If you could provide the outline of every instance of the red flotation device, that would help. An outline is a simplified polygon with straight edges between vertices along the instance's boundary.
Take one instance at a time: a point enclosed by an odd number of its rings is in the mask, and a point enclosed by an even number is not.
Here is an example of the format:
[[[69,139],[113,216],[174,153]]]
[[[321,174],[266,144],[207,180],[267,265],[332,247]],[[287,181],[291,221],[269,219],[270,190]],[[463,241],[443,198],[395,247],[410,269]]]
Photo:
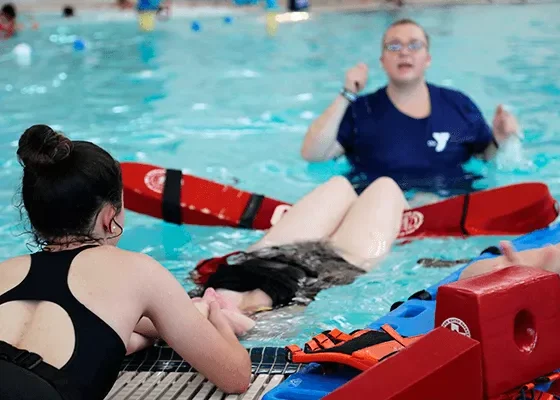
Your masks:
[[[124,204],[127,209],[177,224],[236,227],[259,230],[268,229],[271,225],[271,220],[275,212],[281,214],[288,204],[274,199],[240,190],[233,187],[182,173],[180,170],[168,169],[146,164],[122,162],[121,166],[124,186]]]
[[[261,195],[243,191],[233,187],[182,173],[181,171],[144,164],[121,162],[124,185],[124,204],[127,209],[178,224],[236,227],[259,230],[270,228],[290,208],[290,204]],[[521,183],[504,187],[480,191],[447,199],[439,202],[408,210],[404,214],[399,238],[403,239],[427,237],[454,237],[480,235],[521,235],[547,226],[558,217],[558,206],[544,183]]]
[[[404,212],[399,238],[426,237],[447,237],[493,235],[519,235],[528,233],[547,226],[556,219],[559,213],[558,204],[551,194],[547,186],[542,183],[521,183],[503,187],[485,190],[458,196],[410,210]]]

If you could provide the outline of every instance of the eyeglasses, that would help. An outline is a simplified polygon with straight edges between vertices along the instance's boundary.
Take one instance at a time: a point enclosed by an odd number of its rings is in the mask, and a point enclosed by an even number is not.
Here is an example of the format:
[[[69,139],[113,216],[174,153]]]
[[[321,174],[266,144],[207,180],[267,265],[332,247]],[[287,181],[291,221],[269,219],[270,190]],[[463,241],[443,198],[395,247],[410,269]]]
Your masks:
[[[401,52],[406,45],[406,48],[412,52],[416,52],[426,47],[426,44],[423,42],[418,40],[414,40],[405,45],[405,44],[402,43],[397,41],[384,44],[384,49],[391,52]]]

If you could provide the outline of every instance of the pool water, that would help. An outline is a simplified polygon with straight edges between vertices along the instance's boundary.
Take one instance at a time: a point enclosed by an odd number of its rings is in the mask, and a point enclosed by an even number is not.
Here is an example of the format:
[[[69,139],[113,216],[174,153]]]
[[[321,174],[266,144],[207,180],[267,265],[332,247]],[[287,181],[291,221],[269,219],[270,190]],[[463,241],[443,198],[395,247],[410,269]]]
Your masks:
[[[20,234],[19,214],[13,205],[22,170],[15,158],[17,140],[24,129],[35,123],[48,123],[75,138],[91,140],[107,148],[118,160],[144,162],[185,170],[193,174],[249,190],[293,202],[331,176],[349,170],[345,160],[310,165],[300,159],[299,148],[308,124],[328,105],[342,85],[345,70],[360,60],[370,64],[369,91],[385,83],[385,77],[379,65],[380,39],[385,27],[397,18],[411,16],[423,24],[431,36],[433,63],[428,75],[429,81],[467,91],[490,121],[497,103],[504,102],[519,117],[525,136],[523,143],[512,142],[494,164],[471,163],[468,167],[488,176],[482,184],[491,187],[526,181],[546,181],[555,197],[560,200],[560,53],[558,4],[525,6],[469,6],[368,13],[314,13],[308,21],[281,25],[275,37],[266,37],[263,14],[222,12],[176,16],[170,22],[158,23],[157,32],[141,34],[131,14],[83,14],[75,21],[63,21],[56,15],[37,15],[42,28],[37,32],[24,32],[17,38],[0,44],[0,255],[3,259],[27,252],[28,237]],[[305,310],[268,316],[244,342],[248,345],[282,345],[303,342],[318,331],[337,327],[346,331],[359,328],[388,311],[390,305],[450,274],[453,269],[427,269],[415,262],[422,257],[466,258],[474,256],[500,238],[480,237],[465,239],[430,239],[397,247],[376,271],[359,278],[353,285],[326,290]],[[150,254],[171,271],[189,289],[193,286],[184,279],[198,260],[244,248],[261,237],[261,232],[231,229],[171,225],[129,211],[121,247]],[[33,51],[30,65],[24,65],[10,52],[17,43],[28,43]],[[73,41],[81,38],[87,46],[82,52],[73,49]],[[200,31],[190,30],[194,20],[200,24]],[[232,23],[224,23],[225,15],[232,16]]]

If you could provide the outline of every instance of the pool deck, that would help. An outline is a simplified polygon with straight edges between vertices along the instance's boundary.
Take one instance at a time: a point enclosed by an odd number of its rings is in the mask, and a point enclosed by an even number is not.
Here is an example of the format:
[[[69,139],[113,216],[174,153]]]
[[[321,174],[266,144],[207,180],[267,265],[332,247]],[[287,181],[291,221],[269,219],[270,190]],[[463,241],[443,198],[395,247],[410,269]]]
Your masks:
[[[163,343],[157,343],[153,347],[126,357],[121,367],[122,371],[105,400],[238,400],[260,400],[270,390],[279,384],[291,374],[299,371],[304,365],[286,362],[286,349],[277,347],[263,347],[247,349],[251,358],[252,370],[251,386],[243,395],[231,395],[225,394],[190,366],[175,352]]]
[[[266,393],[285,379],[287,375],[271,374],[253,374],[250,388],[243,395],[228,395],[223,393],[201,375],[195,372],[182,373],[178,372],[154,372],[123,372],[109,393],[104,400],[169,400],[173,399],[194,400],[260,400]]]
[[[395,10],[400,9],[394,4],[394,0],[310,0],[311,6],[310,11],[362,11]],[[231,1],[225,0],[172,0],[173,10],[177,11],[177,15],[188,15],[189,11],[197,11],[203,9],[210,10],[233,10],[245,12],[262,12],[262,0],[258,5],[246,6],[234,6]],[[508,4],[525,4],[523,5],[553,3],[557,0],[403,0],[405,4],[402,10],[419,7],[457,6],[473,4],[485,5]],[[58,12],[67,4],[72,4],[72,0],[19,0],[18,5],[19,10],[26,12],[32,11],[39,12]],[[107,0],[83,0],[74,5],[77,13],[85,10],[89,11],[120,12],[114,5],[115,1]],[[280,10],[286,10],[287,0],[278,0]]]

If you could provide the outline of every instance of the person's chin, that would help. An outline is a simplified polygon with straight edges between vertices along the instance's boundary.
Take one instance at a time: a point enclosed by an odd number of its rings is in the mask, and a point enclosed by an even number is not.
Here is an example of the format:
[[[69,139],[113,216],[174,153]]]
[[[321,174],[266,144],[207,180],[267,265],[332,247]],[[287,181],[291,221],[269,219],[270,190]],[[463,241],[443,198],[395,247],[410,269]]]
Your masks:
[[[420,76],[414,71],[402,71],[395,73],[391,78],[393,82],[399,85],[405,85],[417,82],[421,80],[422,80],[422,76]]]

